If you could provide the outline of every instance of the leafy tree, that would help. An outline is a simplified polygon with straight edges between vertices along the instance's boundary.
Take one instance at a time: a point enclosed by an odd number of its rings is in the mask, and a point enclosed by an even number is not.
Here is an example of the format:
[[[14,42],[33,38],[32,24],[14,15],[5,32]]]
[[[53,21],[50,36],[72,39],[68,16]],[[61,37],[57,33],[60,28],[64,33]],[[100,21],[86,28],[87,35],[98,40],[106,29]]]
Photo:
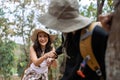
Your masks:
[[[1,44],[0,49],[0,62],[1,60],[0,65],[0,74],[2,74],[4,76],[5,80],[8,78],[10,78],[11,75],[13,75],[14,71],[13,72],[14,68],[13,70],[15,62],[15,57],[13,51],[15,47],[15,43],[12,41],[6,41],[4,42],[0,42],[0,46]]]
[[[80,6],[80,14],[90,18],[94,20],[96,20],[97,12],[96,8],[98,7],[94,4],[96,3],[91,2],[89,6],[87,5]]]
[[[28,62],[26,59],[26,55],[25,57],[24,54],[21,54],[19,58],[19,62],[18,60],[19,63],[17,65],[17,70],[18,76],[22,77],[24,71],[26,66],[27,66]]]
[[[13,33],[12,32],[10,29],[11,28],[7,25],[9,24],[10,25],[7,18],[4,17],[5,13],[6,14],[3,10],[3,8],[1,8],[0,11],[0,16],[1,14],[0,19],[0,35],[1,33],[0,38],[0,62],[1,60],[0,65],[0,75],[3,75],[5,79],[6,80],[7,78],[10,79],[10,76],[13,75],[14,71],[15,62],[14,59],[15,61],[14,51],[13,53],[16,44],[14,43],[16,42],[11,41],[9,38],[10,35],[11,37]]]

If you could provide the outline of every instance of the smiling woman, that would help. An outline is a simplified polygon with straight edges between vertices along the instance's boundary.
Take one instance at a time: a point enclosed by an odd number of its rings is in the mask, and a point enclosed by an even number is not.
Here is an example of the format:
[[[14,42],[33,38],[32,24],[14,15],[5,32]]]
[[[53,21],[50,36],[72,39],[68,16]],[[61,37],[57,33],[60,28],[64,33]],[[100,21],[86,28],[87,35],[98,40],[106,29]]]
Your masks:
[[[55,53],[56,55],[54,47],[52,46],[52,42],[54,41],[56,36],[55,35],[51,35],[48,30],[44,28],[39,28],[41,29],[35,29],[31,37],[31,41],[32,40],[34,44],[30,47],[30,59],[31,63],[29,67],[25,70],[24,75],[22,79],[23,80],[33,79],[36,80],[48,80],[48,66],[50,66],[53,61],[54,61],[56,56],[55,57]]]

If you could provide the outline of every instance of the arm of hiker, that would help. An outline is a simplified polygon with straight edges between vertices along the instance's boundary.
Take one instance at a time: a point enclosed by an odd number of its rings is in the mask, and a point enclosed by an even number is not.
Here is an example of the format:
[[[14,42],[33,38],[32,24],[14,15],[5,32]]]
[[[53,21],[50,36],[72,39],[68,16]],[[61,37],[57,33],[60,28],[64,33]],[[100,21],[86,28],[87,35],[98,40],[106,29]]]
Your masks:
[[[30,48],[30,57],[31,61],[35,64],[33,65],[39,66],[39,64],[41,64],[44,60],[48,58],[51,53],[52,52],[49,52],[45,54],[39,58],[38,59],[35,51],[32,45]]]

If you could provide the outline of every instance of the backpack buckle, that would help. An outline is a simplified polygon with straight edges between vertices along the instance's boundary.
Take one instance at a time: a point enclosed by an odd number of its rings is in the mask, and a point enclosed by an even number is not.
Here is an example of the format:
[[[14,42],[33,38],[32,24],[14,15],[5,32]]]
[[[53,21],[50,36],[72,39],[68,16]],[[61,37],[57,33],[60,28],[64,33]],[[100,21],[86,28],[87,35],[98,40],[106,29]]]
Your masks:
[[[102,76],[102,72],[99,67],[98,69],[97,67],[96,72],[98,76]]]

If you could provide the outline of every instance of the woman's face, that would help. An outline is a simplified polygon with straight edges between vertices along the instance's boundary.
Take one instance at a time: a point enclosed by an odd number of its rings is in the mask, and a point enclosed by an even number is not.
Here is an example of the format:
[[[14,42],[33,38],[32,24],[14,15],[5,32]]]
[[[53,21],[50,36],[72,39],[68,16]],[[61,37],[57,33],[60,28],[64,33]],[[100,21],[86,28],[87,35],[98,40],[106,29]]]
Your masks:
[[[48,42],[48,34],[44,33],[45,32],[42,32],[38,33],[38,40],[41,46],[41,47],[45,47]]]

